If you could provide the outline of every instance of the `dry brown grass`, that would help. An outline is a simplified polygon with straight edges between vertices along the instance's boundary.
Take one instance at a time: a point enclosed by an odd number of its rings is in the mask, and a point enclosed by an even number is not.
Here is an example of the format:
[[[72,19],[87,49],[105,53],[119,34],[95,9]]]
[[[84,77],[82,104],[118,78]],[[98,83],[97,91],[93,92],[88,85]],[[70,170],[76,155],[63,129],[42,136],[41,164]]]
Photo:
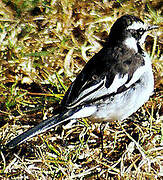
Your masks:
[[[59,0],[45,1],[41,0],[25,1],[9,1],[5,0],[0,2],[0,103],[0,144],[4,144],[33,125],[37,124],[44,119],[52,115],[53,111],[62,98],[65,91],[77,74],[88,60],[102,47],[99,42],[104,41],[109,32],[111,26],[117,18],[124,14],[135,14],[148,23],[160,25],[159,30],[155,31],[147,37],[147,42],[145,47],[153,60],[153,69],[155,77],[155,92],[148,102],[134,114],[131,117],[120,123],[114,122],[107,124],[104,133],[104,156],[102,156],[100,140],[100,124],[96,123],[90,123],[85,118],[70,126],[62,126],[33,138],[17,148],[13,151],[4,152],[0,150],[0,179],[160,179],[163,175],[163,119],[162,112],[163,80],[162,37],[161,14],[162,12],[161,1],[135,1],[131,0],[127,1],[100,1],[96,0],[92,1]]]

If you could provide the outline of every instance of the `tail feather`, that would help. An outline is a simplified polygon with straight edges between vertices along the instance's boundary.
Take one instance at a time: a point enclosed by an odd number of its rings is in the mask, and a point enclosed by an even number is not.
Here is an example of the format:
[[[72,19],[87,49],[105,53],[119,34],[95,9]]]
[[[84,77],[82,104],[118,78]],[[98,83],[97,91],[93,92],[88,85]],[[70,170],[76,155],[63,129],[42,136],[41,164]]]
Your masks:
[[[33,137],[34,136],[44,132],[56,126],[72,119],[75,119],[84,117],[88,117],[92,115],[96,110],[96,106],[88,106],[82,107],[78,106],[72,109],[67,109],[63,111],[60,114],[47,119],[48,120],[45,120],[36,126],[32,128],[21,134],[7,143],[5,146],[10,149],[15,147],[28,139]]]
[[[32,128],[26,131],[10,141],[6,144],[6,147],[11,149],[12,148],[13,148],[25,141],[28,140],[28,139],[33,137],[50,129],[62,123],[71,119],[71,116],[73,113],[69,111],[65,113],[60,114],[62,115],[57,115],[47,119],[43,121],[39,124]]]

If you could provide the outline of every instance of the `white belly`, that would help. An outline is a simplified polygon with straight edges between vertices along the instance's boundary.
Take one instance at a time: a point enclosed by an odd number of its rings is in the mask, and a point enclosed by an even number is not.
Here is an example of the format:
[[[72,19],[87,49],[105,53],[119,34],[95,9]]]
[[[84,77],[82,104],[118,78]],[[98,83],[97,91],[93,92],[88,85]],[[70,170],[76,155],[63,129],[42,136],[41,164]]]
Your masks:
[[[113,99],[112,100],[110,99],[106,100],[104,104],[99,104],[97,110],[90,118],[94,120],[95,121],[102,121],[100,120],[107,121],[118,120],[122,120],[126,118],[138,110],[149,98],[152,93],[154,88],[154,84],[153,75],[152,71],[148,71],[143,74],[140,79],[140,82],[135,84],[136,85],[131,88],[130,88],[126,91],[122,93],[115,95]]]

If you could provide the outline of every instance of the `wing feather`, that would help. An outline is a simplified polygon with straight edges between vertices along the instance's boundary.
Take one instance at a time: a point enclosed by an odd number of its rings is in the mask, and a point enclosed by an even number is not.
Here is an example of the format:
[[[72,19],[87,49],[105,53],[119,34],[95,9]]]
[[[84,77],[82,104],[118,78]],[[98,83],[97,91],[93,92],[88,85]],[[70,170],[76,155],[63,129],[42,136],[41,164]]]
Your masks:
[[[119,46],[114,49],[109,48],[105,47],[98,53],[86,64],[84,68],[70,87],[63,98],[62,105],[66,107],[71,108],[81,105],[89,103],[94,102],[98,99],[114,94],[119,93],[127,89],[137,81],[140,77],[144,70],[143,69],[139,70],[140,66],[143,66],[144,64],[143,56],[139,54],[132,51],[126,50]],[[116,51],[120,53],[111,53]],[[138,73],[135,76],[134,73],[136,72]]]

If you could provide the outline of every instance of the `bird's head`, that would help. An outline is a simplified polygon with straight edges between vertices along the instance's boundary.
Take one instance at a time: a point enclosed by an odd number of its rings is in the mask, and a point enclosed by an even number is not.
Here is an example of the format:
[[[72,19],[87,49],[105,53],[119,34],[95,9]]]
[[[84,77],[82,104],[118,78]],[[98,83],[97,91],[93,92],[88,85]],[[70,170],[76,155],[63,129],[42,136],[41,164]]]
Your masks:
[[[126,43],[129,45],[133,39],[136,43],[143,44],[147,35],[150,30],[158,28],[158,26],[150,26],[146,24],[140,19],[139,18],[132,15],[125,15],[121,17],[113,24],[113,25],[110,32],[109,39],[111,39],[112,42],[120,42],[127,41]]]

